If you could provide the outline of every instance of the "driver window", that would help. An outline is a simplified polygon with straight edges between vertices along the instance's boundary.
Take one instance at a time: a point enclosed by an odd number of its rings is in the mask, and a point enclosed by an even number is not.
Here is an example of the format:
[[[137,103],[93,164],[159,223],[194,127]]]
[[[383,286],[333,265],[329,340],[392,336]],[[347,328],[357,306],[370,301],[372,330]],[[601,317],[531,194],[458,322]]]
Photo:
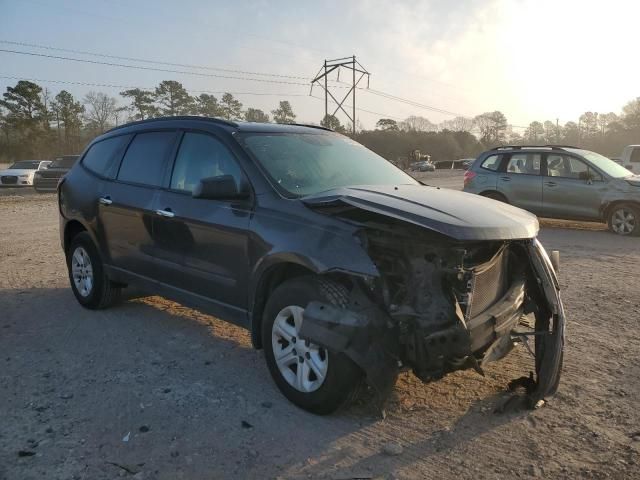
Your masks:
[[[587,164],[576,158],[564,155],[550,154],[547,158],[548,175],[552,177],[558,177],[582,180],[603,180],[600,174],[589,168]]]
[[[231,153],[220,141],[209,135],[187,132],[183,137],[174,166],[171,181],[171,189],[192,192],[201,180],[205,178],[226,175],[232,175],[237,183],[241,177],[240,169]]]

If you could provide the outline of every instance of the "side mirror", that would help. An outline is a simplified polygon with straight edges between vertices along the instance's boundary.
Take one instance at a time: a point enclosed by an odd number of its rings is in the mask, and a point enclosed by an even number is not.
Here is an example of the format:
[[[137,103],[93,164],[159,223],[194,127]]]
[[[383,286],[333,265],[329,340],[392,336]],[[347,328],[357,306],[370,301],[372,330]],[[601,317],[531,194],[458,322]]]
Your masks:
[[[192,198],[209,199],[222,199],[226,200],[235,199],[243,199],[249,197],[249,188],[245,181],[241,180],[239,186],[232,175],[221,175],[221,176],[202,178],[192,193]]]

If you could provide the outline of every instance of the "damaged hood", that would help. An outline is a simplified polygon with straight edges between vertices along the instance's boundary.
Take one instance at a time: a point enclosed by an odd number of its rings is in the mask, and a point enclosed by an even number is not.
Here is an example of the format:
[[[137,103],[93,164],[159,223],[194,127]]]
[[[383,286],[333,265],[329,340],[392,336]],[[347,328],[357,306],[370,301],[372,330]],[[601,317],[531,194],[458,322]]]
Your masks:
[[[411,223],[459,240],[506,240],[532,238],[536,236],[539,228],[536,216],[521,209],[477,195],[436,187],[416,185],[377,185],[373,186],[342,187],[307,196],[301,199],[307,206],[314,208],[348,206]]]

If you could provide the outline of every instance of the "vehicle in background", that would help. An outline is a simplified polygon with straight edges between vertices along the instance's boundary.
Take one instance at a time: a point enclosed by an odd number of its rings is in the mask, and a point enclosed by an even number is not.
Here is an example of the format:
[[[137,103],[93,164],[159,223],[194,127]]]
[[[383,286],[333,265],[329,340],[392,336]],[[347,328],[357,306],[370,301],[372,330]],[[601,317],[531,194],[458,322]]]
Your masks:
[[[86,308],[99,309],[114,303],[123,285],[133,284],[249,329],[254,347],[264,348],[267,365],[278,388],[291,402],[314,413],[327,414],[356,396],[366,380],[383,399],[390,394],[400,370],[410,370],[424,382],[434,381],[453,371],[472,368],[481,373],[486,365],[507,355],[516,341],[529,341],[531,377],[525,377],[531,406],[556,391],[560,377],[564,337],[564,315],[557,278],[548,255],[537,239],[538,223],[534,215],[517,208],[453,190],[425,186],[357,142],[322,127],[234,122],[203,117],[164,117],[120,126],[96,138],[58,187],[61,243],[66,257],[70,284],[77,301]]]
[[[640,145],[627,145],[624,149],[620,158],[622,166],[623,166],[637,175],[640,175]]]
[[[46,169],[36,171],[34,175],[33,184],[35,190],[39,192],[50,192],[56,190],[60,178],[71,169],[79,157],[78,155],[64,155],[53,160]]]
[[[430,161],[425,160],[427,161],[421,161],[412,163],[409,168],[410,171],[421,172],[431,172],[435,171],[436,168],[434,164]]]
[[[600,154],[579,148],[549,145],[545,146],[503,146],[482,153],[464,175],[464,191],[477,194],[514,205],[543,217],[606,222],[612,232],[622,235],[640,235],[640,177]]]
[[[461,161],[461,165],[463,170],[468,170],[471,166],[475,160],[474,158],[468,158],[466,159],[462,159]]]
[[[44,169],[51,163],[51,161],[35,160],[24,160],[16,162],[7,169],[0,171],[0,186],[12,187],[23,186],[32,186],[35,173]]]

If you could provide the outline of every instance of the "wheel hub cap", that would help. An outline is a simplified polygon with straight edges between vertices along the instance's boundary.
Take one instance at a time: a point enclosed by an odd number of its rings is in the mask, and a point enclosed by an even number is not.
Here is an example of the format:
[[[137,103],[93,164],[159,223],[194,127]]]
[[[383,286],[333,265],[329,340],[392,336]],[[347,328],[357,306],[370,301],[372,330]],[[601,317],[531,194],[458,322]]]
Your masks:
[[[634,231],[636,224],[636,220],[635,216],[633,212],[627,209],[622,208],[615,211],[613,216],[612,223],[612,227],[615,232],[621,234],[628,234]]]
[[[300,338],[298,332],[302,322],[303,308],[298,306],[289,306],[282,309],[277,315],[272,328],[272,345],[276,364],[283,378],[296,390],[307,393],[317,390],[323,383],[326,377],[328,366],[328,352],[323,348]]]
[[[93,285],[93,271],[91,261],[87,252],[83,247],[77,247],[73,253],[71,262],[72,270],[72,278],[77,291],[79,292],[81,296],[86,297],[91,293]]]

